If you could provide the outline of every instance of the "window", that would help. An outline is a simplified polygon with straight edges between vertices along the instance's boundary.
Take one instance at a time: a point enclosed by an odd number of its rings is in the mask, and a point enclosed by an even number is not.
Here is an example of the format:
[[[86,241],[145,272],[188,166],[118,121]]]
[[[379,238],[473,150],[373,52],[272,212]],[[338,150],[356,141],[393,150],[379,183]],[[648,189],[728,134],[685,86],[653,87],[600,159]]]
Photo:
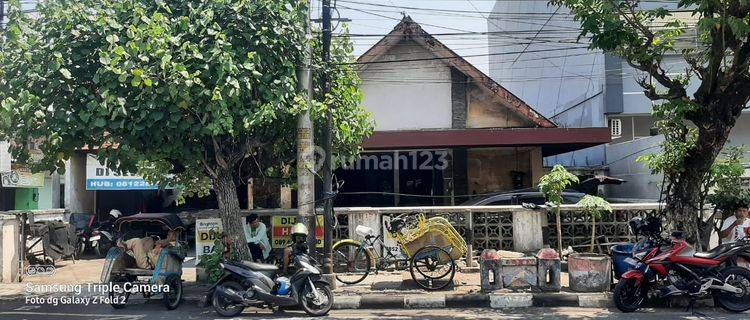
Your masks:
[[[621,119],[610,119],[610,126],[611,134],[612,138],[620,138],[622,134],[622,123]]]

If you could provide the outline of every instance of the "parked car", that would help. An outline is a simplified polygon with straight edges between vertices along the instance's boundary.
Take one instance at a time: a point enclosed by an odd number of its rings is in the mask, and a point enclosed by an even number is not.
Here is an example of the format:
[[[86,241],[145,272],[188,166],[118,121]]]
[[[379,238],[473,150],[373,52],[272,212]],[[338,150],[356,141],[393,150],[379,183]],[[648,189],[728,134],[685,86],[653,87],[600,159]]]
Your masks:
[[[530,188],[526,189],[523,189],[480,196],[469,200],[461,204],[461,206],[479,206],[502,205],[520,205],[524,203],[530,203],[538,205],[544,205],[546,201],[545,195],[535,188]],[[563,191],[563,204],[575,204],[587,194],[571,190]]]

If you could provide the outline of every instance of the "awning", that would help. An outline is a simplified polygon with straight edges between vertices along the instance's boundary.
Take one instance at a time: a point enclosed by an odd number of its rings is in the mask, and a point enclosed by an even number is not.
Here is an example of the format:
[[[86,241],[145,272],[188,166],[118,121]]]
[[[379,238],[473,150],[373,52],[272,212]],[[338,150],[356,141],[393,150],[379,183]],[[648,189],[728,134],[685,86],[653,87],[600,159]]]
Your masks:
[[[610,131],[607,127],[601,128],[504,128],[470,129],[422,130],[387,131],[377,131],[364,141],[364,150],[424,149],[429,148],[478,148],[501,147],[541,146],[545,157],[582,149],[608,143],[611,141]]]

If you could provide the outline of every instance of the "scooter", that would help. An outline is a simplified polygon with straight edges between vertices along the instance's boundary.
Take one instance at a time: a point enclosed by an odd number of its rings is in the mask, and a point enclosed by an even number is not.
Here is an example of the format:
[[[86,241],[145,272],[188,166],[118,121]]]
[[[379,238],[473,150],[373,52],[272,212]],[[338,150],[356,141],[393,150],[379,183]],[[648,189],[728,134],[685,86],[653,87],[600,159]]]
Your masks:
[[[277,307],[299,306],[310,316],[323,316],[329,312],[333,304],[333,295],[329,283],[322,278],[320,270],[316,267],[307,254],[299,252],[293,259],[296,272],[289,278],[276,275],[279,268],[275,265],[257,263],[248,261],[234,262],[224,262],[219,265],[223,270],[222,276],[209,290],[207,298],[210,297],[214,309],[220,316],[233,317],[238,315],[247,307],[264,307],[273,308]]]
[[[90,235],[88,238],[88,246],[93,249],[97,257],[102,258],[106,256],[109,249],[113,247],[115,243],[113,233],[114,225],[113,227],[114,221],[106,221],[97,226],[91,229]]]

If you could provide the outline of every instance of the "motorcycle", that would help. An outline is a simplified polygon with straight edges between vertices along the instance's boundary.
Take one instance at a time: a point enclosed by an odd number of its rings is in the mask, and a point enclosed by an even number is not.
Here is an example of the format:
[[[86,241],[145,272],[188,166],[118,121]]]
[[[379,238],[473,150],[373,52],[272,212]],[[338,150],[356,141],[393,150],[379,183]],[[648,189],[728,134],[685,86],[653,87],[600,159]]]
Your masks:
[[[310,316],[323,316],[329,312],[333,304],[333,295],[329,283],[322,278],[321,273],[309,256],[303,252],[293,257],[295,273],[289,278],[283,277],[277,274],[278,269],[277,265],[256,263],[248,261],[234,262],[227,261],[220,264],[223,273],[219,280],[209,290],[208,295],[216,312],[222,316],[229,317],[237,316],[247,307],[260,307],[299,306]]]
[[[633,312],[638,310],[648,298],[663,298],[680,295],[689,296],[692,304],[695,300],[709,297],[713,297],[717,305],[730,312],[742,312],[750,310],[750,270],[737,266],[737,257],[750,258],[750,239],[745,239],[732,243],[724,244],[707,252],[695,253],[691,246],[685,241],[683,232],[673,232],[668,240],[657,235],[662,228],[654,226],[658,221],[651,220],[651,225],[641,226],[641,230],[645,228],[648,234],[639,251],[635,251],[633,257],[626,260],[633,268],[623,275],[614,290],[613,297],[616,307],[623,312]]]
[[[88,247],[92,248],[97,257],[103,258],[106,257],[107,253],[115,244],[113,233],[114,229],[114,221],[104,221],[97,226],[90,229],[90,234],[88,237]]]

